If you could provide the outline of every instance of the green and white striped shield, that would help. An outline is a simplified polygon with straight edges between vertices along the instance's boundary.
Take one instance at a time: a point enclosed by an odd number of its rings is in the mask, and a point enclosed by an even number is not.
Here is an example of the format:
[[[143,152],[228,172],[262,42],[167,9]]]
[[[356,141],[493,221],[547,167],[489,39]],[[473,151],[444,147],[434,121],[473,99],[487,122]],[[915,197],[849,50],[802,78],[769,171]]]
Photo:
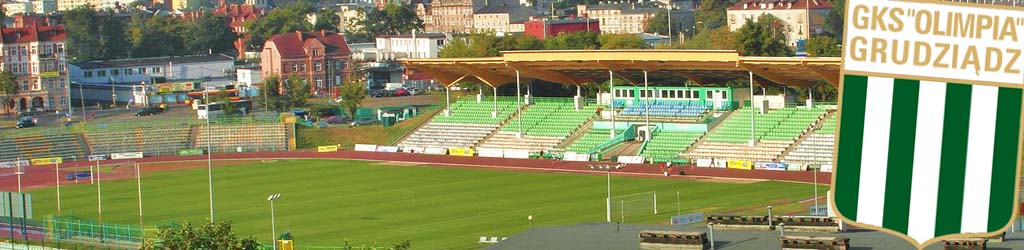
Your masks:
[[[920,244],[945,236],[971,234],[986,234],[1004,230],[1009,224],[1013,215],[1017,192],[1017,176],[1021,139],[1022,90],[1017,88],[915,80],[847,74],[843,75],[834,183],[834,205],[840,215],[857,224],[883,228],[909,236]]]

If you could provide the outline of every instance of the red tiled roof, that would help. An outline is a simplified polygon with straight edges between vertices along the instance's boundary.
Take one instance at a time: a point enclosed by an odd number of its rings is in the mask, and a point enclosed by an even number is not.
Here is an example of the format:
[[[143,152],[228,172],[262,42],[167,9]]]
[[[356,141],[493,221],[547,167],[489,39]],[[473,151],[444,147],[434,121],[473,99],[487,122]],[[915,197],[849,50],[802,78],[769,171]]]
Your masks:
[[[265,15],[264,10],[248,4],[232,4],[228,5],[223,5],[217,8],[213,13],[219,15],[224,15],[229,17],[231,27],[241,27],[245,21],[252,20]]]
[[[762,10],[761,3],[767,5],[763,10],[775,10],[798,9],[829,9],[833,7],[828,0],[743,0],[728,8],[728,10]],[[770,7],[774,4],[774,8]],[[744,8],[745,4],[747,8]]]
[[[63,41],[66,39],[66,33],[63,26],[41,26],[34,25],[21,28],[2,28],[2,43],[17,43],[40,42]]]
[[[268,39],[266,43],[274,43],[282,58],[283,57],[303,57],[308,56],[303,46],[314,39],[325,46],[325,55],[337,56],[336,55],[346,56],[352,54],[343,35],[332,32],[320,31],[322,32],[297,32],[277,34]]]

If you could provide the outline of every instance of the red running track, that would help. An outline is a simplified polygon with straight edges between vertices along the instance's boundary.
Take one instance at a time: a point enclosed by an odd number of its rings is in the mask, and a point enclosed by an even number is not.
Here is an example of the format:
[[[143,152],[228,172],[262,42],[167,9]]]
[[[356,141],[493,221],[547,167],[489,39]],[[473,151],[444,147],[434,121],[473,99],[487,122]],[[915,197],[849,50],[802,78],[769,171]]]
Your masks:
[[[611,164],[607,162],[570,162],[557,160],[535,159],[519,159],[468,157],[441,155],[426,155],[420,154],[344,151],[321,153],[310,151],[231,153],[212,154],[213,160],[236,160],[249,159],[253,160],[272,159],[343,159],[409,162],[446,167],[456,167],[509,170],[514,171],[580,173],[589,174],[603,174],[603,171],[589,169],[589,165],[602,164]],[[771,180],[810,183],[814,180],[814,172],[803,172],[709,168],[701,168],[690,166],[672,166],[672,176],[667,177],[663,175],[663,166],[648,164],[630,164],[626,168],[612,172],[616,175],[626,175],[656,178],[727,178],[751,180]],[[56,185],[54,165],[28,167],[21,179],[23,189],[52,186]],[[207,159],[206,154],[197,156],[162,156],[128,160],[107,160],[100,163],[104,165],[133,162],[147,163],[164,162],[203,161]],[[18,186],[15,169],[0,169],[0,190],[17,192]],[[116,179],[133,177],[133,171],[117,171],[112,174],[103,174],[102,179]],[[61,169],[92,165],[96,162],[79,161],[61,164]],[[831,183],[831,173],[818,173],[818,183],[827,185]],[[685,176],[676,175],[681,170],[685,172]],[[62,176],[68,172],[61,172]]]

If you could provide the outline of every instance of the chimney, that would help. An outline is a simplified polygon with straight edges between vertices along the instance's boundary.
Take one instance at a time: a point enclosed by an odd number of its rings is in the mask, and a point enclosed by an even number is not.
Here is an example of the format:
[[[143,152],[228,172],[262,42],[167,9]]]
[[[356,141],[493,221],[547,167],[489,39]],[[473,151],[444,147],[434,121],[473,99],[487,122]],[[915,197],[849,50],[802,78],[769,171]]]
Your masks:
[[[295,33],[298,39],[301,41],[303,40],[302,37],[302,32],[297,30],[296,29]]]
[[[322,30],[321,28],[320,33],[322,37],[326,37],[326,32],[323,28]]]
[[[219,2],[219,6],[226,6],[226,1],[224,0],[220,0]]]

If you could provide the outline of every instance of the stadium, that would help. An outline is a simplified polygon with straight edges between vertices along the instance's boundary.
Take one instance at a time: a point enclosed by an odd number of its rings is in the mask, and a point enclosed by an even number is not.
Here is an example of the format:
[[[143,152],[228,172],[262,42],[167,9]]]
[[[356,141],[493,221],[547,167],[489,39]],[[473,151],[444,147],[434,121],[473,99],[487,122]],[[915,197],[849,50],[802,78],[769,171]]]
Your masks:
[[[239,235],[253,235],[269,250],[282,231],[294,236],[294,249],[383,249],[407,241],[416,249],[632,249],[663,244],[657,237],[682,237],[672,244],[694,244],[717,249],[773,249],[780,246],[780,236],[818,236],[799,244],[832,244],[871,249],[912,249],[896,237],[840,225],[827,203],[836,127],[836,100],[816,101],[813,91],[799,103],[792,89],[812,89],[823,84],[839,85],[840,58],[788,58],[743,57],[734,51],[611,50],[607,51],[515,51],[493,58],[437,59],[408,59],[403,62],[446,86],[441,108],[420,115],[427,117],[411,131],[386,144],[323,145],[313,148],[298,148],[297,131],[310,129],[292,113],[253,112],[247,116],[211,119],[147,117],[0,132],[0,187],[6,192],[0,235],[19,242],[55,248],[136,249],[151,242],[157,231],[190,222],[230,221]],[[484,85],[475,93],[452,93],[453,85]],[[561,96],[543,92],[541,85],[562,87]],[[989,246],[1022,247],[992,239]],[[21,193],[31,194],[31,199],[11,198]]]

